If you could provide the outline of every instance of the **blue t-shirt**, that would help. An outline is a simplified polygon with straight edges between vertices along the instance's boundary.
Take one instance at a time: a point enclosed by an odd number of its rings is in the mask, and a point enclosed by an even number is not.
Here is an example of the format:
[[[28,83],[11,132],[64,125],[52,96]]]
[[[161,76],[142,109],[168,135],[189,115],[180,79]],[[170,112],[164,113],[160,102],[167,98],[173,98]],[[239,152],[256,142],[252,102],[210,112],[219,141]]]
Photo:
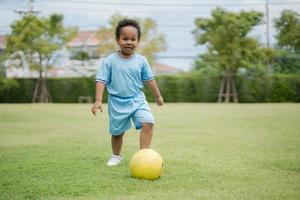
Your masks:
[[[154,76],[147,60],[144,56],[136,53],[130,58],[126,59],[119,56],[117,52],[116,52],[107,56],[103,61],[96,75],[96,82],[102,82],[106,84],[108,93],[120,97],[133,97],[139,94],[143,88],[143,82],[153,80]]]

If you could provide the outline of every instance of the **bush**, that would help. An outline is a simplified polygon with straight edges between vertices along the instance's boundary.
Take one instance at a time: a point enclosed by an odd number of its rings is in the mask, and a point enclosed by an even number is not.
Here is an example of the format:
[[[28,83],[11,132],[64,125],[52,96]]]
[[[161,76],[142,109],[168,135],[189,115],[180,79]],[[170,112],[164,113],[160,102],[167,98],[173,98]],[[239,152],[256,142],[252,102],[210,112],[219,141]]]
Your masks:
[[[13,93],[11,92],[18,90],[18,89],[20,86],[19,82],[17,80],[4,78],[0,77],[0,102],[14,102],[14,99],[10,98],[13,96],[9,94]],[[20,98],[17,99],[20,100]]]
[[[266,76],[261,76],[239,75],[236,78],[236,85],[239,98],[239,102],[300,102],[300,75],[290,75],[276,74],[278,75]],[[216,76],[212,76],[195,73],[186,73],[178,75],[167,75],[157,76],[156,79],[161,92],[166,102],[217,102],[217,101],[221,78]],[[95,84],[94,77],[88,78],[62,78],[48,79],[47,82],[49,90],[52,96],[53,102],[58,103],[78,103],[78,96],[90,96],[95,100]],[[0,103],[20,103],[31,102],[34,88],[36,80],[32,79],[18,79],[14,80],[0,80]],[[155,98],[153,97],[149,88],[145,87],[145,93],[149,102],[154,102]],[[107,101],[107,93],[105,92],[104,97],[104,101]]]
[[[272,88],[271,92],[269,96],[269,101],[276,102],[300,102],[299,97],[300,99],[300,77],[295,75],[287,75],[281,74],[283,75],[278,75],[273,77],[272,82]]]

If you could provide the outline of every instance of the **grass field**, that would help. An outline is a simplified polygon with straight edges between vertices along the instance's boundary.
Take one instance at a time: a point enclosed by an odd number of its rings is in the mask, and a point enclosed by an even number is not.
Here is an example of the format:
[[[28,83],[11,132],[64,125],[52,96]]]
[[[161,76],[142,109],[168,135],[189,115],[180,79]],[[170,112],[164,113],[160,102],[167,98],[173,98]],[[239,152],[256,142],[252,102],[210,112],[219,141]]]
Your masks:
[[[90,114],[90,105],[84,104],[1,104],[0,109],[0,191],[1,199],[118,199],[122,200],[161,199],[181,200],[202,199],[296,199],[300,199],[300,104],[166,104],[162,107],[151,105],[156,119],[155,134],[152,147],[161,154],[165,161],[164,175],[161,179],[154,181],[139,180],[130,177],[128,166],[130,158],[138,149],[138,135],[133,128],[125,135],[123,150],[124,162],[119,167],[109,168],[105,164],[111,153],[110,138],[107,132],[108,126],[107,107],[104,113],[94,117]]]

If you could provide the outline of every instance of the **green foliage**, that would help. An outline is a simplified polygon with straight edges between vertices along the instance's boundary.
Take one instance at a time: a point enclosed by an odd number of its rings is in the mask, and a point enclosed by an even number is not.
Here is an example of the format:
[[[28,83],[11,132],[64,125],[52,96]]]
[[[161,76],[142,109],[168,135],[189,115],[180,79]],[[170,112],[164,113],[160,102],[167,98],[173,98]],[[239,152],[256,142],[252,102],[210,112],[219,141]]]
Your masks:
[[[218,99],[216,95],[218,90],[219,78],[215,77],[211,77],[207,76],[207,77],[196,74],[187,73],[182,75],[170,75],[158,76],[156,79],[158,85],[160,89],[160,91],[166,102],[214,102]],[[145,93],[151,97],[147,96],[147,97],[151,102],[152,100],[150,91]],[[147,87],[146,90],[147,92]]]
[[[272,63],[273,64],[273,68],[275,73],[283,73],[287,74],[300,73],[300,54],[290,52],[286,51],[277,51]]]
[[[5,54],[4,53],[0,51],[0,78],[4,77],[5,79],[6,75],[6,69],[4,63],[7,58]]]
[[[284,102],[291,101],[300,102],[300,77],[295,75],[277,75],[273,77],[272,82],[272,91],[269,98],[271,100],[274,102]]]
[[[237,76],[236,83],[237,88],[239,96],[239,102],[247,103],[264,102],[273,102],[272,98],[268,98],[270,95],[273,89],[272,80],[273,78],[269,76],[249,76],[248,74],[244,74],[244,75]]]
[[[19,84],[16,80],[12,79],[2,78],[0,75],[0,102],[10,102],[11,100],[9,95],[8,95],[10,91],[13,91],[19,88]]]
[[[3,103],[16,103],[27,102],[31,102],[31,98],[33,87],[33,81],[30,79],[12,79],[0,78],[0,102]]]
[[[166,45],[165,35],[157,30],[157,26],[155,21],[149,18],[143,19],[138,18],[134,18],[139,24],[141,28],[141,40],[138,47],[137,52],[141,53],[142,55],[146,56],[150,63],[151,63],[155,60],[155,56],[157,53],[165,51]],[[128,17],[117,14],[111,16],[108,27],[101,27],[98,32],[98,36],[100,40],[100,44],[98,50],[101,56],[104,56],[114,51],[117,51],[119,48],[115,40],[115,30],[119,21]]]
[[[76,53],[76,55],[71,59],[78,59],[76,60],[86,61],[90,59],[90,58],[89,54],[85,51],[80,51]]]
[[[279,74],[259,76],[253,75],[246,73],[241,73],[236,76],[236,83],[240,101],[241,102],[300,102],[300,75],[289,75]],[[161,92],[166,102],[216,102],[220,83],[221,80],[219,76],[214,76],[204,75],[198,72],[188,73],[180,75],[169,75],[157,76],[156,79]],[[78,103],[78,96],[91,96],[93,100],[95,97],[95,82],[93,77],[88,78],[66,78],[48,79],[48,86],[53,98],[53,102],[58,103]],[[17,79],[17,84],[11,84],[11,87],[4,86],[1,83],[0,94],[0,103],[31,102],[31,98],[34,88],[35,80],[29,79]],[[145,85],[145,93],[149,102],[154,102],[154,99],[148,87]],[[107,101],[107,94],[105,91],[104,101]]]
[[[246,68],[266,62],[267,58],[266,52],[255,39],[248,36],[248,34],[253,28],[255,26],[261,23],[263,17],[262,13],[253,11],[249,12],[242,11],[239,13],[230,12],[218,7],[212,13],[212,18],[197,18],[195,21],[196,29],[192,32],[195,36],[196,40],[199,45],[206,45],[208,49],[208,52],[200,56],[200,62],[197,64],[202,64],[209,65],[213,67],[218,67],[224,70],[228,73],[234,73],[238,68],[242,67]],[[198,67],[196,62],[196,68]]]
[[[275,19],[275,29],[276,27],[278,33],[276,36],[278,43],[280,47],[290,51],[298,52],[299,54],[300,50],[300,15],[296,12],[289,10],[284,10],[279,18]]]
[[[162,76],[161,78],[157,80],[158,85],[160,89],[160,91],[166,102],[177,102],[177,101],[179,97],[178,88],[179,90],[179,82],[181,81],[181,77],[171,76]]]
[[[262,77],[254,76],[256,77],[250,76],[238,76],[237,83],[237,89],[239,93],[240,102],[296,102],[300,102],[300,75],[293,75],[275,74],[271,76],[260,76]]]
[[[63,79],[57,78],[59,79],[49,79],[48,82],[49,88],[52,95],[53,102],[66,103],[74,103],[78,102],[79,95],[80,96],[91,96],[94,100],[95,90],[95,83],[94,78],[69,78]],[[105,93],[104,98],[106,101],[107,96]]]

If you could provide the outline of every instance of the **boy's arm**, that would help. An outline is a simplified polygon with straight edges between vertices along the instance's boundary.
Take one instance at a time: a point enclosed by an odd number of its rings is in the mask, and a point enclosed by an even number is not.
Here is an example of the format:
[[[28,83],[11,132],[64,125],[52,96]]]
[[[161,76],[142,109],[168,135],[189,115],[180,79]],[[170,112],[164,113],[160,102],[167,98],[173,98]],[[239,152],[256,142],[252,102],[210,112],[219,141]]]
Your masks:
[[[102,101],[104,91],[105,87],[105,84],[101,82],[97,82],[96,85],[95,98],[95,102],[91,109],[91,111],[96,117],[96,113],[98,109],[102,112],[103,112]]]
[[[161,106],[164,103],[163,98],[160,93],[159,89],[155,80],[156,79],[151,79],[153,80],[147,81],[147,85],[148,85],[153,95],[155,96],[157,105]]]

